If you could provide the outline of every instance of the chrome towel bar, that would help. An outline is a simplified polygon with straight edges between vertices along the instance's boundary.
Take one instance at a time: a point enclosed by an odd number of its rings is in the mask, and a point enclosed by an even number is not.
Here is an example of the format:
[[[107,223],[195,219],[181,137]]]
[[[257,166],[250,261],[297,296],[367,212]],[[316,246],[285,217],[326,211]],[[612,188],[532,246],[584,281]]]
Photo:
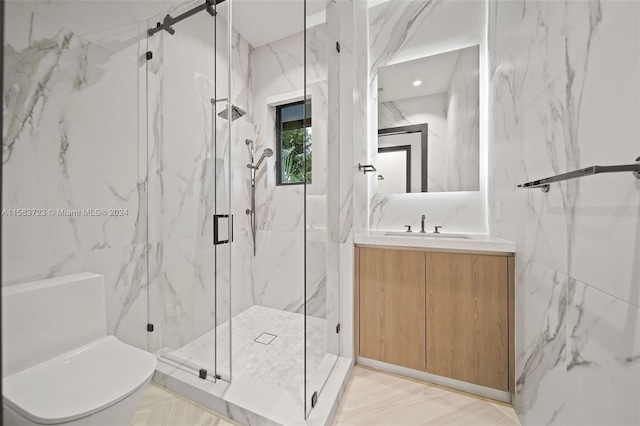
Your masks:
[[[640,157],[636,158],[636,163],[632,164],[607,166],[592,166],[566,173],[517,185],[518,188],[540,188],[544,192],[548,192],[550,183],[562,181],[575,178],[603,173],[632,172],[637,179],[640,179]]]

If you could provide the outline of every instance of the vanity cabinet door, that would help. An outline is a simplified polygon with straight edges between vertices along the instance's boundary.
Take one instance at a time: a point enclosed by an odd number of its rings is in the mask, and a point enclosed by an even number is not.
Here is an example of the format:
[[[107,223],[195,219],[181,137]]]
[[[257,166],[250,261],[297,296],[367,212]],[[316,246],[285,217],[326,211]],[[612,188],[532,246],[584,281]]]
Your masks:
[[[427,337],[426,372],[501,390],[508,390],[509,363],[508,324],[509,319],[507,281],[508,277],[508,257],[439,253],[426,253],[427,279]]]
[[[359,248],[359,269],[360,273],[359,292],[359,348],[361,356],[422,371],[425,371],[425,253],[414,251]]]

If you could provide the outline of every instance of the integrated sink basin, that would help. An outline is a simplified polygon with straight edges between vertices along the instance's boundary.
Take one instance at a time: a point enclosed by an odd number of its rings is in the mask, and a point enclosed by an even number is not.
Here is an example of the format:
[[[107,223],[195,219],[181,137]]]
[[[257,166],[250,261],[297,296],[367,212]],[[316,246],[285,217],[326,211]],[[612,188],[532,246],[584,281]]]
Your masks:
[[[409,232],[387,232],[383,235],[387,236],[406,237],[434,238],[447,238],[466,239],[470,239],[470,237],[466,235],[460,234],[438,233],[431,233]]]
[[[503,254],[515,253],[516,246],[514,242],[508,241],[488,234],[474,233],[460,233],[430,232],[422,233],[418,231],[409,232],[378,229],[372,229],[354,235],[355,244],[361,246],[378,246],[399,247],[430,251],[439,251],[482,252],[497,252]]]

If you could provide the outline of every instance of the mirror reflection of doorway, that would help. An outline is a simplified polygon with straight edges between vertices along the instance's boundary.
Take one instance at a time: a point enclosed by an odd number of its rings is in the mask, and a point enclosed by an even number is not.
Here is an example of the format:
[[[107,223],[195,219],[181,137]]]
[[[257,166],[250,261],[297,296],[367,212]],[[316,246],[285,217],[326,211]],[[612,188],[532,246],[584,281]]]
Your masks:
[[[422,124],[406,126],[378,130],[378,157],[376,163],[378,174],[378,193],[387,194],[409,193],[414,192],[427,192],[427,123]]]
[[[402,145],[398,146],[382,147],[378,149],[378,192],[383,194],[406,193],[411,192],[411,145]]]

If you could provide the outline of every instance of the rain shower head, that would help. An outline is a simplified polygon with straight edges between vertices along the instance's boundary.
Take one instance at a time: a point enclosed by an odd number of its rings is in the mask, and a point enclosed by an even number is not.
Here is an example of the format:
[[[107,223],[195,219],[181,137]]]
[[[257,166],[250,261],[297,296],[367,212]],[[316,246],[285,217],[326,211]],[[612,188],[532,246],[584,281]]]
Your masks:
[[[231,109],[232,121],[234,121],[243,116],[246,114],[246,111],[234,105],[231,105]],[[228,113],[229,109],[225,107],[225,109],[221,111],[218,115],[220,117],[224,119],[228,119]]]
[[[246,115],[246,111],[232,104],[231,108],[232,122],[243,116]],[[229,108],[226,108],[219,113],[218,112],[218,116],[224,119],[228,119],[228,112]],[[228,102],[228,98],[219,99],[217,100],[212,97],[211,101],[214,105],[219,102]]]

